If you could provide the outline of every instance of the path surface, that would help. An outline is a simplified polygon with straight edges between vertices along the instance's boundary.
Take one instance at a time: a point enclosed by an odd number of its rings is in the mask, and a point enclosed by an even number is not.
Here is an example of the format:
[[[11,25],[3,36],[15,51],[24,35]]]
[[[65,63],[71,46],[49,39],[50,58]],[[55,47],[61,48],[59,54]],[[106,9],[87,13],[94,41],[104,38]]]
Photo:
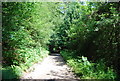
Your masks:
[[[29,73],[24,73],[22,77],[22,79],[76,79],[74,74],[73,74],[71,70],[66,64],[63,59],[60,55],[61,54],[53,54],[51,55],[50,55],[43,60],[43,62],[36,64],[32,66],[33,71]]]

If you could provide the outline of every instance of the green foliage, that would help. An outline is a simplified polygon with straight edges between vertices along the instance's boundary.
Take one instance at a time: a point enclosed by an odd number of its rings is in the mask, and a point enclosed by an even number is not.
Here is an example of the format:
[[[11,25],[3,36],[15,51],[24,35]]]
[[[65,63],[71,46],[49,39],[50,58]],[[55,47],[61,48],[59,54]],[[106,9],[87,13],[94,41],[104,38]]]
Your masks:
[[[71,51],[61,51],[61,54],[63,57],[67,62],[70,67],[71,65],[72,70],[82,79],[115,79],[116,78],[116,74],[113,70],[112,68],[106,67],[103,61],[99,61],[98,63],[93,63],[89,61],[88,61],[87,57],[81,56],[83,57],[74,58],[73,54],[71,54]]]
[[[9,75],[11,74],[14,77],[10,76],[11,77],[14,78],[20,75],[16,73],[21,73],[19,72],[27,69],[32,65],[37,62],[41,61],[49,52],[46,50],[48,49],[47,45],[49,42],[50,36],[55,32],[53,31],[55,20],[51,19],[53,18],[57,18],[55,15],[54,11],[55,3],[38,3],[32,2],[34,3],[20,2],[10,2],[4,3],[3,1],[2,5],[3,13],[2,18],[3,24],[2,22],[3,27],[2,29],[3,51],[3,68],[5,68],[9,67],[8,69],[11,71]],[[6,71],[2,71],[5,73],[2,75],[8,75]],[[7,78],[6,76],[2,78]],[[18,70],[15,69],[18,68]],[[15,77],[14,75],[15,73]]]
[[[32,60],[35,60],[35,57],[39,57],[42,48],[46,48],[47,50],[47,43],[49,43],[49,41],[50,37],[53,32],[54,25],[52,19],[50,19],[54,17],[54,13],[53,15],[52,10],[49,9],[49,5],[53,4],[52,6],[54,6],[54,4],[52,3],[23,3],[16,2],[12,3],[3,3],[3,13],[2,17],[3,21],[3,58],[4,62],[5,62],[9,65],[18,65],[21,63],[26,63],[27,60],[32,58]]]
[[[118,73],[118,78],[120,73],[119,68],[120,53],[119,50],[120,50],[119,45],[120,37],[119,33],[120,29],[119,24],[120,17],[119,3],[114,3],[108,2],[108,3],[82,2],[69,2],[66,4],[67,3],[63,3],[64,5],[62,10],[60,11],[64,11],[63,21],[62,25],[58,25],[60,26],[55,30],[56,32],[52,37],[53,40],[50,40],[54,43],[51,43],[53,47],[60,51],[61,50],[66,49],[75,51],[74,55],[79,56],[85,56],[90,60],[94,62],[95,62],[102,59],[107,63],[104,63],[108,66],[113,66],[116,70]]]
[[[23,75],[21,74],[25,71],[28,71],[29,67],[33,65],[34,63],[41,62],[43,59],[44,58],[48,55],[49,52],[44,49],[43,48],[39,55],[36,53],[40,53],[36,51],[39,51],[39,49],[32,50],[28,49],[24,50],[22,50],[27,52],[30,54],[22,54],[25,56],[22,56],[22,60],[21,58],[17,58],[21,60],[20,61],[24,61],[24,63],[23,63],[13,60],[14,65],[8,66],[3,67],[2,70],[2,78],[5,79],[9,79],[18,78]],[[19,64],[19,66],[16,66],[16,64]],[[34,58],[33,55],[33,54],[35,54]]]
[[[22,75],[22,69],[18,66],[12,65],[8,67],[2,69],[2,78],[5,79],[10,79],[17,78],[19,78],[17,77]]]
[[[21,3],[17,2],[9,3],[11,2],[5,3],[3,1],[2,5],[3,11],[2,19],[3,23],[2,33],[3,47],[3,65],[6,66],[10,66],[14,65],[16,66],[20,66],[20,68],[25,70],[25,68],[27,68],[32,65],[32,63],[38,62],[43,57],[47,50],[49,44],[49,50],[52,52],[59,52],[64,49],[71,50],[71,53],[67,54],[67,53],[63,54],[64,58],[68,60],[68,64],[72,64],[74,67],[75,72],[81,75],[85,74],[87,74],[81,77],[85,78],[115,78],[115,76],[112,70],[107,68],[107,70],[105,70],[107,66],[113,66],[119,74],[120,73],[119,68],[120,53],[119,52],[120,48],[119,47],[120,36],[119,33],[120,29],[119,24],[120,16],[119,3],[110,3],[112,2],[104,3],[83,2],[53,3],[46,3],[48,2],[42,3],[43,2],[37,3],[36,2],[30,3],[23,2]],[[97,62],[97,60],[101,60],[101,59],[105,61],[106,62],[102,64],[103,61],[99,61],[97,65],[93,63],[92,62]],[[95,72],[94,68],[95,68],[101,71]],[[82,66],[84,68],[78,68],[78,66]],[[100,66],[105,66],[101,69]],[[79,61],[77,57],[80,57]],[[89,62],[88,60],[89,60],[93,61]],[[74,57],[75,59],[72,58]],[[99,77],[97,76],[100,75]]]

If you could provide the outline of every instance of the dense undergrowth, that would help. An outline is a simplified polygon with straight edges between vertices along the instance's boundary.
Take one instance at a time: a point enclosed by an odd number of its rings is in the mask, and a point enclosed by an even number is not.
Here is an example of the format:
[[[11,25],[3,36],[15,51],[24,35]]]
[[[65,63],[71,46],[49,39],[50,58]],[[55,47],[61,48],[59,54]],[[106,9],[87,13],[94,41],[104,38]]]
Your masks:
[[[28,53],[27,55],[29,56],[25,56],[25,58],[21,58],[26,61],[24,63],[19,63],[19,65],[15,65],[15,64],[9,66],[8,65],[3,65],[3,68],[2,68],[2,77],[3,79],[19,79],[23,75],[24,72],[29,72],[29,70],[28,70],[32,65],[34,65],[35,63],[41,62],[43,59],[44,58],[47,57],[48,54],[50,53],[46,50],[45,49],[40,50],[40,49],[29,49],[29,51],[23,50],[26,51]],[[28,55],[29,53],[30,55]]]
[[[67,63],[72,69],[75,73],[75,74],[81,78],[82,79],[115,79],[117,77],[116,73],[113,69],[112,67],[107,67],[104,62],[105,61],[99,61],[95,63],[92,62],[87,59],[88,58],[83,56],[81,57],[75,56],[73,51],[63,50],[64,51],[60,51],[62,52],[60,53]]]
[[[72,53],[75,58],[71,57],[71,53],[69,53],[66,52],[61,55],[65,56],[63,57],[72,58],[68,60],[68,64],[69,64],[74,67],[75,72],[79,74],[79,75],[83,75],[82,78],[99,78],[103,79],[112,78],[120,78],[120,45],[120,35],[119,30],[120,32],[120,26],[119,22],[120,18],[120,8],[119,4],[120,2],[117,3],[113,2],[98,3],[96,2],[85,2],[81,3],[77,2],[72,2],[64,5],[65,8],[62,9],[63,13],[63,18],[64,16],[63,22],[55,31],[57,32],[50,38],[52,38],[50,42],[52,50],[54,50],[57,52],[66,49],[69,51],[74,51],[74,53]],[[80,57],[81,59],[82,56],[87,57],[87,58],[89,61],[79,63],[79,61],[84,61],[79,59],[76,57]],[[84,66],[84,63],[91,61],[91,66]],[[82,72],[80,69],[82,69],[81,67],[84,67],[83,69],[85,69],[83,73]],[[111,71],[114,69],[115,73]],[[106,67],[110,67],[113,69],[108,68]],[[86,70],[89,69],[90,71]],[[94,70],[97,69],[99,70]]]
[[[38,3],[32,2],[34,3],[20,2],[3,2],[2,5],[2,26],[3,24],[2,33],[2,41],[3,39],[2,45],[3,43],[2,49],[3,47],[2,54],[3,58],[2,59],[3,66],[1,70],[2,70],[2,78],[5,79],[9,79],[18,78],[22,75],[23,71],[27,71],[27,69],[35,63],[42,61],[43,58],[47,56],[49,52],[47,51],[48,47],[47,45],[49,42],[50,37],[53,32],[54,25],[55,21],[51,18],[58,18],[53,15],[56,15],[52,13],[53,9],[55,9],[55,6],[54,3]],[[54,5],[54,8],[51,7],[53,7]]]
[[[32,56],[35,54],[35,50],[33,50],[32,52],[31,50],[32,57],[29,57],[29,59],[26,59],[28,60],[24,63],[22,63],[18,65],[16,65],[4,66],[4,68],[2,68],[2,78],[5,79],[14,79],[12,78],[16,79],[17,78],[18,79],[22,76],[24,72],[29,72],[29,70],[28,69],[33,65],[36,63],[41,62],[43,58],[47,56],[49,52],[46,50],[42,50],[40,54],[39,52],[39,55]]]
[[[120,41],[120,33],[119,35],[120,27],[119,21],[120,19],[120,10],[119,1],[118,3],[110,2],[79,2],[65,2],[58,3],[60,2],[51,3],[34,2],[28,3],[30,2],[3,2],[2,5],[2,52],[3,56],[2,60],[3,66],[2,70],[3,74],[3,78],[16,78],[16,77],[21,75],[22,71],[25,71],[29,67],[35,63],[42,60],[41,59],[48,53],[48,46],[50,52],[59,52],[65,49],[69,50],[60,52],[67,61],[70,66],[72,66],[75,73],[82,78],[87,79],[85,78],[106,79],[104,78],[109,79],[119,78],[120,72],[120,50]],[[70,52],[73,51],[75,52]]]

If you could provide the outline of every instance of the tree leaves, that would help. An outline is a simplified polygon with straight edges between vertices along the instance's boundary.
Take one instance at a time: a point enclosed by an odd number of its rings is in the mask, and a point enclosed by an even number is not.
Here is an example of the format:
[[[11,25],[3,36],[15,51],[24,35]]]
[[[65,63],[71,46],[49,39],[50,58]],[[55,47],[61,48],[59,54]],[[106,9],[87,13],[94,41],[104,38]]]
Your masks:
[[[56,18],[52,12],[55,12],[53,7],[52,9],[51,6],[54,6],[54,3],[23,3],[15,2],[11,3],[3,3],[3,13],[2,17],[3,21],[3,50],[7,50],[6,49],[9,51],[3,52],[3,58],[8,58],[3,60],[9,63],[7,64],[18,64],[18,65],[23,62],[27,62],[25,61],[27,60],[23,61],[22,62],[20,58],[24,58],[23,59],[30,56],[31,60],[34,56],[36,57],[33,53],[33,57],[31,57],[30,53],[27,52],[30,50],[25,50],[25,48],[35,50],[33,49],[40,50],[37,48],[44,47],[42,48],[47,48],[47,43],[49,43],[49,41],[50,37],[53,32],[54,25],[53,22],[52,18]],[[22,50],[27,51],[25,52],[19,52]],[[13,51],[12,52],[11,54],[9,50]],[[16,51],[17,49],[21,49],[20,50]],[[10,50],[14,48],[16,49],[12,50]],[[9,56],[5,55],[8,54]],[[37,53],[38,55],[40,54],[38,53]],[[10,57],[12,56],[13,58]],[[24,54],[26,55],[23,55]]]

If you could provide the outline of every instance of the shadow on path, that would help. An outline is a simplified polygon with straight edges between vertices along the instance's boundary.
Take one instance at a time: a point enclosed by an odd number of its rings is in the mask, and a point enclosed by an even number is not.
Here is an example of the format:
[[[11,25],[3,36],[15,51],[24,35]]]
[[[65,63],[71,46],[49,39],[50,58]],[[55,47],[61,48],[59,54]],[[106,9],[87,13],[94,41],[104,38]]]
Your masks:
[[[71,70],[70,67],[67,66],[64,60],[60,54],[56,53],[51,53],[50,55],[43,60],[43,62],[35,64],[36,65],[33,65],[34,70],[31,72],[27,74],[24,74],[22,78],[23,79],[76,79],[75,75],[74,74]]]

